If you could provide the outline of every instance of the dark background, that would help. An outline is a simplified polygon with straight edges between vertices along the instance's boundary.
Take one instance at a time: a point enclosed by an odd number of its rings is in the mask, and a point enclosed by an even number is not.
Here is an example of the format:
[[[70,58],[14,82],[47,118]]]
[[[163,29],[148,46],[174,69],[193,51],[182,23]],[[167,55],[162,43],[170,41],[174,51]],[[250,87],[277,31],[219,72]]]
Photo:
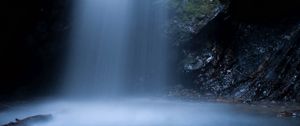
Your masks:
[[[20,0],[11,0],[1,5],[4,5],[1,18],[4,21],[2,29],[1,48],[1,72],[2,78],[0,81],[0,100],[6,99],[23,98],[34,95],[40,94],[44,94],[52,90],[56,85],[54,82],[58,80],[59,71],[58,69],[62,64],[64,54],[67,49],[66,47],[68,32],[70,29],[69,21],[70,17],[70,8],[72,5],[71,0],[32,0],[28,1]]]
[[[229,10],[230,10],[231,15],[238,19],[242,21],[245,21],[251,23],[264,23],[268,24],[269,23],[280,22],[282,19],[287,18],[289,19],[294,17],[298,17],[300,16],[299,11],[300,13],[300,1],[296,0],[228,0],[232,2],[231,3]]]

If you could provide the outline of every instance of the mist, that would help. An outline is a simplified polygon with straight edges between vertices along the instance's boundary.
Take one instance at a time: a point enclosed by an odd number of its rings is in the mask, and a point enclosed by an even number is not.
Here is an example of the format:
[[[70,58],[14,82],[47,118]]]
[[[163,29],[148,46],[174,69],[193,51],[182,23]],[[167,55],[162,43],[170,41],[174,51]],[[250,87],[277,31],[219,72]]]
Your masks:
[[[163,2],[159,0],[148,0],[144,1],[134,0],[86,0],[84,1],[77,1],[73,10],[74,28],[70,36],[70,43],[71,49],[67,62],[65,76],[63,82],[64,87],[62,91],[66,95],[75,96],[96,96],[96,97],[113,95],[118,96],[130,94],[153,94],[158,93],[164,89],[168,82],[168,65],[167,61],[168,57],[168,52],[167,41],[164,32],[166,26],[167,14],[165,7],[161,4],[156,2]]]

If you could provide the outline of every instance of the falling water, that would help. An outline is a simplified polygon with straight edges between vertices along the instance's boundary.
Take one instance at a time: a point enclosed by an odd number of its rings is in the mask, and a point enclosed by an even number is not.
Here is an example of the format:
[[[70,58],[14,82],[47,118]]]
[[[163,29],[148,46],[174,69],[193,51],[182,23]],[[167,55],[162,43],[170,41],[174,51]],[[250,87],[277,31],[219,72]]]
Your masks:
[[[162,91],[166,85],[168,80],[167,59],[168,54],[166,38],[164,36],[164,26],[166,22],[166,11],[162,5],[163,0],[76,0],[74,10],[74,26],[70,41],[71,46],[70,57],[68,60],[66,78],[64,82],[66,86],[63,90],[69,95],[92,96],[136,94],[154,94]]]

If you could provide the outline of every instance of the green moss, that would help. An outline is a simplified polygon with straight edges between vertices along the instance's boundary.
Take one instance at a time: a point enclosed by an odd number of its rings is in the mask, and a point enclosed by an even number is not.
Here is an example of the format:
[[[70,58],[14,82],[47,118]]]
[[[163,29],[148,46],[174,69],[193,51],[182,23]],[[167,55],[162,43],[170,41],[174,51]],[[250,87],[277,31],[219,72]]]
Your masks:
[[[170,5],[172,9],[173,7],[173,11],[175,11],[177,16],[182,20],[185,21],[192,20],[195,18],[201,18],[209,14],[213,11],[213,9],[220,5],[220,2],[217,0],[170,0]]]
[[[171,19],[169,27],[168,32],[172,39],[176,44],[174,45],[178,45],[184,42],[188,41],[192,38],[193,34],[197,33],[200,27],[201,28],[204,24],[205,26],[205,21],[213,15],[215,14],[215,9],[219,8],[222,4],[217,0],[169,0],[168,2],[170,14],[170,19]]]

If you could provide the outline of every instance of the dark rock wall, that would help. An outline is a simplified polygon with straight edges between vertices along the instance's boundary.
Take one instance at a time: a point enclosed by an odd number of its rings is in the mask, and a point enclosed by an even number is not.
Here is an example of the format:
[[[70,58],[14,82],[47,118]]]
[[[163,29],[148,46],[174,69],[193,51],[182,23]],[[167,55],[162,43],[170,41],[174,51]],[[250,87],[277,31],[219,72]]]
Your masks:
[[[66,37],[70,28],[69,23],[71,0],[33,0],[29,1],[19,0],[12,0],[14,1],[5,2],[3,10],[4,14],[0,20],[4,20],[2,31],[1,46],[2,55],[1,58],[1,72],[0,99],[8,99],[11,97],[23,97],[35,94],[39,92],[47,92],[51,90],[49,83],[53,82],[57,77],[57,69],[61,63],[61,59],[63,56],[66,49]]]
[[[224,10],[211,20],[195,34],[190,32],[191,37],[180,46],[181,50],[179,53],[183,59],[178,60],[180,65],[184,82],[186,87],[192,88],[203,94],[207,94],[215,96],[232,97],[240,99],[244,101],[262,100],[266,99],[271,100],[299,101],[299,71],[300,62],[299,47],[300,27],[299,3],[291,0],[278,2],[267,0],[231,0],[224,3],[229,3]]]

